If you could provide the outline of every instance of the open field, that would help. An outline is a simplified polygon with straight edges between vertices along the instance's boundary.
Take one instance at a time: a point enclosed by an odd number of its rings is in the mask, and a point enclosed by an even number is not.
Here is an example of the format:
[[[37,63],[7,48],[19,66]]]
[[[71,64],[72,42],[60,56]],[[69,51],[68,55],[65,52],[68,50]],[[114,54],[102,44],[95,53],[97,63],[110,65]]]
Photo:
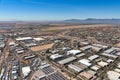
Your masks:
[[[8,32],[6,30],[0,29],[0,33],[4,32]]]
[[[67,26],[55,27],[48,27],[40,29],[43,31],[54,31],[59,30],[72,29],[82,28],[95,27],[101,27],[114,26],[114,25],[101,24],[97,24],[93,25],[85,25],[73,26]]]

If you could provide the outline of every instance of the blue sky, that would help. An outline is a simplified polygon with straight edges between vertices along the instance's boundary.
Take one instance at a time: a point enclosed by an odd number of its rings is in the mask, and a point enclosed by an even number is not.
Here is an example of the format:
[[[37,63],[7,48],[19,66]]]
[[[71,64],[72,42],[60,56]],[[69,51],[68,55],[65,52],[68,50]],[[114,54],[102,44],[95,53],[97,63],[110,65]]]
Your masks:
[[[74,19],[78,19],[95,18],[120,18],[120,0],[0,0],[0,21],[11,20],[29,20],[27,21],[36,20],[57,20]]]

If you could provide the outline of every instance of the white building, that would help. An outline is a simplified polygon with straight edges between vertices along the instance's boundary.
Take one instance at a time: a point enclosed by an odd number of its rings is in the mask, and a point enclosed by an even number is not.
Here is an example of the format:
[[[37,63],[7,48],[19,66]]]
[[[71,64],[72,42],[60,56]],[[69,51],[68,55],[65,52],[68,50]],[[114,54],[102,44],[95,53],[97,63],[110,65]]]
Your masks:
[[[27,67],[22,67],[22,69],[23,77],[27,77],[31,71],[30,66],[25,66]]]
[[[87,58],[90,60],[91,60],[91,61],[96,59],[99,58],[99,55],[93,55]]]
[[[113,71],[108,71],[107,73],[109,80],[120,80],[120,73]]]
[[[106,49],[104,48],[108,48],[109,47],[104,45],[98,44],[92,44],[93,46],[102,48]]]
[[[98,65],[102,67],[104,67],[108,65],[108,63],[103,61],[98,62]]]
[[[90,68],[95,71],[96,71],[100,69],[101,67],[97,65],[95,65]]]
[[[67,51],[67,55],[76,55],[82,52],[83,51],[77,50],[69,50],[71,51]]]
[[[87,66],[88,67],[92,65],[92,63],[89,63],[91,62],[87,59],[82,59],[78,61],[78,62]]]
[[[21,38],[16,38],[17,41],[28,40],[34,39],[31,37],[19,37]]]
[[[43,41],[45,39],[41,38],[33,38],[34,40],[39,41]]]
[[[64,55],[54,54],[50,56],[50,59],[55,60],[59,58],[62,58],[63,56]]]

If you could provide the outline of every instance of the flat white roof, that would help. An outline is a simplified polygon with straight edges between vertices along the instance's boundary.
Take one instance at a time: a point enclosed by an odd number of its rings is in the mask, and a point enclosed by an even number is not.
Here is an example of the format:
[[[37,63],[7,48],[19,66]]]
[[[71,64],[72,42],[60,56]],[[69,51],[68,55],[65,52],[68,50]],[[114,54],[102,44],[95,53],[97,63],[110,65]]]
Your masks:
[[[120,68],[120,63],[119,64],[118,62],[117,67]]]
[[[90,43],[86,42],[80,42],[81,44],[88,45]]]
[[[64,57],[62,56],[64,55],[54,54],[49,57],[53,60],[54,60],[58,58]]]
[[[31,37],[19,37],[21,38],[17,38],[15,39],[19,41],[22,40],[28,40],[33,38]]]
[[[108,49],[105,51],[104,52],[109,54],[110,53],[116,50],[114,49],[116,48],[111,48],[109,49]]]
[[[96,71],[101,68],[100,66],[96,65],[94,66],[93,66],[90,68]]]
[[[99,57],[99,55],[93,55],[88,58],[88,59],[92,61],[93,60]]]
[[[120,73],[113,71],[108,71],[107,74],[109,79],[112,80],[120,80],[120,79],[119,76],[120,78]]]
[[[16,44],[14,41],[13,42],[9,42],[9,45],[13,45]]]
[[[30,66],[25,66],[27,67],[22,67],[22,72],[24,76],[24,77],[28,75],[30,72],[31,71]]]
[[[82,50],[86,50],[92,48],[92,46],[90,45],[86,46],[79,48]]]
[[[45,40],[43,38],[33,38],[34,40],[38,41]]]
[[[93,64],[91,63],[90,62],[88,59],[82,59],[78,61],[78,62],[83,64],[89,67],[90,66]]]
[[[108,58],[107,62],[110,63],[114,61],[115,60],[109,59]]]
[[[91,44],[94,46],[102,48],[107,48],[108,46],[103,45],[99,44]]]
[[[114,58],[117,58],[118,56],[106,53],[102,53],[102,55]]]
[[[59,64],[63,64],[63,65],[68,63],[72,61],[77,59],[78,58],[71,56],[73,57],[69,57],[58,62]]]
[[[82,52],[83,51],[77,50],[69,50],[71,51],[67,51],[67,55],[71,54],[75,55]]]
[[[117,72],[120,73],[120,69],[116,68],[116,69],[113,70]]]
[[[76,55],[76,57],[81,57],[85,55],[85,53],[81,53],[81,54]]]
[[[94,76],[96,73],[96,72],[97,71],[89,70],[86,72]]]
[[[98,65],[102,67],[107,66],[109,64],[107,62],[101,61],[102,62],[98,62]]]
[[[42,69],[50,66],[50,64],[43,63],[45,64],[39,67]]]
[[[99,51],[103,48],[92,46],[92,49],[98,51]]]

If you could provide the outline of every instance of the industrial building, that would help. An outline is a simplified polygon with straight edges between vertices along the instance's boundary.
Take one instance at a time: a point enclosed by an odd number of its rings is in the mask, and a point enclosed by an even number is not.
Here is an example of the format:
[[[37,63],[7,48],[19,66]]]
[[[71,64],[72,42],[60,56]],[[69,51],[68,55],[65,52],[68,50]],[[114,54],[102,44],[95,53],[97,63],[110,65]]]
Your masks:
[[[78,62],[87,66],[88,67],[89,67],[93,64],[91,63],[89,63],[91,62],[87,59],[82,59],[78,61]]]
[[[30,66],[24,66],[26,67],[22,67],[22,70],[23,78],[25,78],[29,75],[31,71]]]
[[[84,70],[79,67],[75,65],[71,64],[70,65],[69,63],[68,68],[73,70],[78,73],[82,71]]]
[[[92,61],[100,57],[98,56],[100,55],[93,55],[87,58],[91,61]]]
[[[59,64],[64,65],[77,59],[78,58],[71,56],[73,57],[69,57],[64,59],[60,61],[58,61]]]
[[[51,59],[55,61],[57,61],[63,58],[63,55],[55,54],[54,54],[50,56],[50,60]]]
[[[71,51],[67,51],[67,55],[76,55],[81,53],[83,51],[77,50],[69,50]]]

